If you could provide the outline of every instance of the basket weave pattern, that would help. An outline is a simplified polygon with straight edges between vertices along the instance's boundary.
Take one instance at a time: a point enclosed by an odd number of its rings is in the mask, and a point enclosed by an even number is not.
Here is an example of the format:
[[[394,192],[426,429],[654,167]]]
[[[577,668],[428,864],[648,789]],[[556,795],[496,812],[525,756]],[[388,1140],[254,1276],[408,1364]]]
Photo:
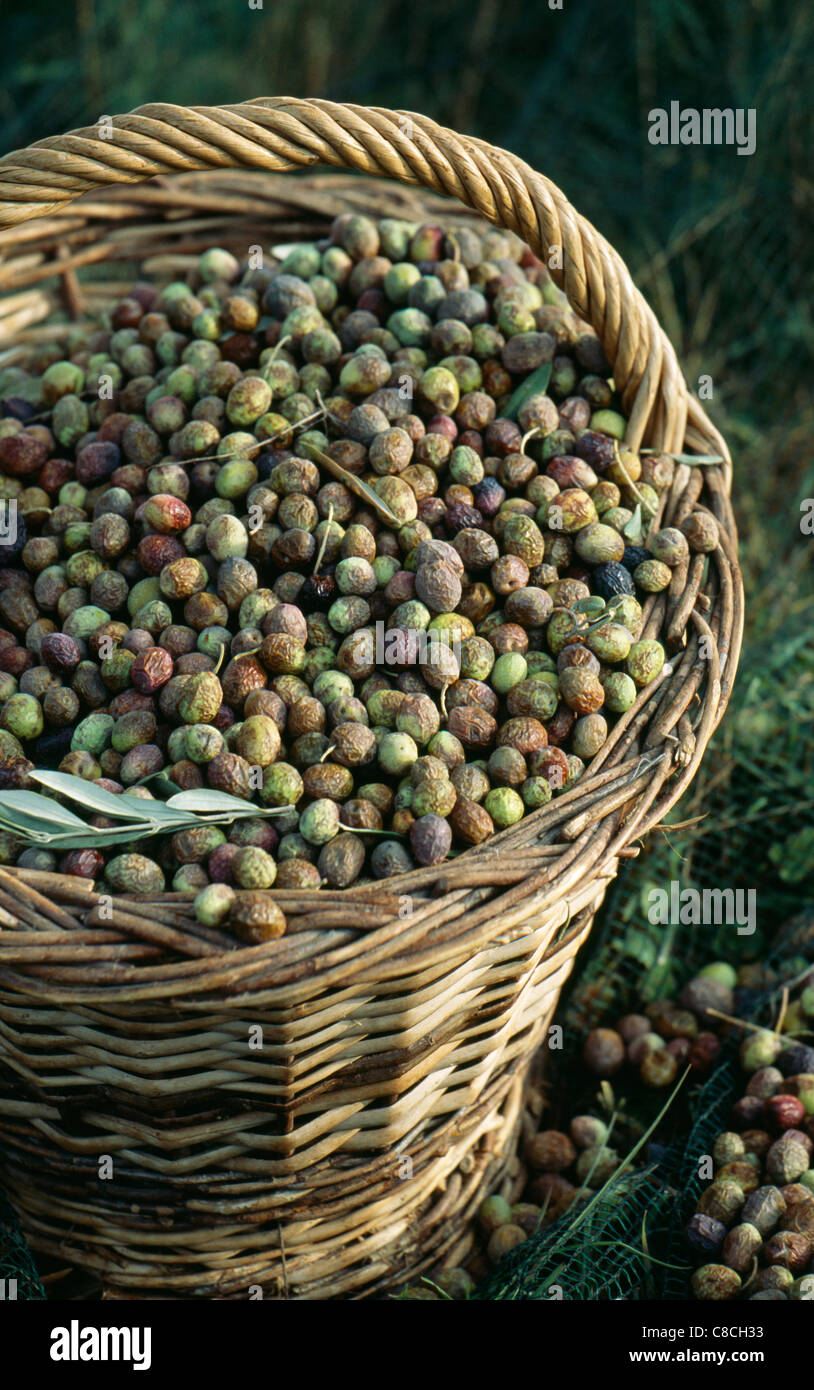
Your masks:
[[[660,678],[641,692],[576,787],[486,843],[442,866],[343,891],[274,892],[290,924],[284,939],[250,948],[195,922],[189,894],[101,900],[92,883],[32,871],[0,869],[0,1176],[33,1247],[97,1273],[109,1289],[153,1296],[242,1296],[255,1284],[269,1297],[362,1297],[466,1251],[468,1221],[487,1187],[508,1184],[528,1063],[544,1037],[558,994],[621,856],[667,812],[686,788],[726,705],[740,646],[743,612],[726,445],[686,388],[675,354],[616,253],[549,182],[503,151],[444,130],[421,116],[276,98],[210,110],[152,106],[114,120],[112,140],[91,129],[43,142],[0,161],[0,349],[7,362],[70,328],[41,322],[59,308],[96,312],[124,292],[138,263],[158,279],[181,275],[208,244],[234,248],[323,234],[331,217],[350,208],[416,219],[477,216],[515,231],[541,256],[562,245],[564,270],[553,274],[602,340],[629,418],[628,445],[721,453],[722,466],[678,469],[656,523],[676,525],[693,510],[706,507],[720,523],[720,548],[675,571],[671,587],[645,603],[643,637],[659,636],[672,655]],[[285,178],[279,171],[327,164],[420,186],[429,193],[335,173]],[[113,1179],[100,1178],[100,1155],[112,1159]],[[264,169],[263,177],[230,171],[231,165]],[[79,284],[76,271],[90,265],[96,278]]]

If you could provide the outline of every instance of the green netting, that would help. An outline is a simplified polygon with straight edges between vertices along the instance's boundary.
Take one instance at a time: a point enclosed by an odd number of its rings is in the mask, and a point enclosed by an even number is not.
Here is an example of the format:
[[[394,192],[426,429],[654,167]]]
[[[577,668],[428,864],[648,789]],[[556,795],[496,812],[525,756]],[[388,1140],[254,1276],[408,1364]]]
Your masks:
[[[628,1298],[632,1288],[651,1286],[654,1267],[647,1247],[646,1227],[663,1219],[672,1210],[676,1194],[656,1167],[648,1166],[613,1179],[581,1220],[569,1212],[538,1237],[534,1237],[505,1257],[495,1275],[477,1291],[478,1300],[591,1300]]]
[[[643,1151],[652,1161],[612,1179],[589,1205],[587,1217],[568,1212],[543,1232],[510,1253],[478,1293],[479,1300],[508,1300],[687,1299],[690,1269],[683,1231],[706,1181],[699,1176],[699,1158],[710,1153],[715,1137],[726,1128],[730,1107],[742,1090],[743,1078],[737,1063],[737,1050],[741,1035],[737,1033],[725,1043],[722,1058],[705,1084],[676,1099],[655,1133],[672,1132],[674,1136],[667,1144],[652,1143]],[[774,987],[755,993],[749,1008],[741,1010],[742,1015],[767,1024],[776,1016],[784,980],[798,976],[801,963],[814,959],[814,920],[804,913],[786,925],[766,963],[779,977]],[[631,1084],[632,1103],[624,1113],[628,1135],[651,1128],[665,1100],[637,1096],[636,1086]],[[605,956],[607,941],[596,954]],[[584,982],[575,993],[585,993]],[[598,1021],[595,1013],[588,1026]]]
[[[545,1124],[563,1129],[575,1113],[597,1110],[597,1084],[573,1083],[584,1033],[654,999],[676,997],[684,982],[712,960],[765,961],[780,974],[798,974],[801,957],[814,960],[814,836],[811,790],[814,780],[814,635],[795,615],[773,624],[770,615],[748,651],[726,720],[712,742],[692,788],[670,819],[677,824],[654,832],[635,860],[623,865],[579,959],[557,1015],[566,1032],[563,1052],[551,1054],[548,1069],[552,1101]],[[571,1212],[509,1254],[478,1292],[480,1299],[599,1299],[688,1298],[689,1269],[682,1232],[702,1185],[697,1163],[723,1127],[739,1081],[735,1039],[726,1045],[721,1062],[702,1087],[687,1082],[640,1158],[646,1165],[613,1180],[579,1223]],[[652,888],[664,889],[674,879],[684,888],[756,890],[758,931],[740,935],[734,925],[652,925],[647,917]],[[617,1118],[614,1147],[624,1157],[657,1117],[666,1097],[648,1092],[627,1071],[613,1080]],[[768,1020],[777,1000],[769,993],[752,997],[748,1013]]]
[[[675,1164],[675,1196],[659,1234],[659,1246],[664,1252],[664,1261],[657,1284],[657,1298],[682,1300],[688,1298],[688,1282],[691,1270],[684,1238],[684,1227],[695,1209],[698,1197],[709,1181],[699,1176],[699,1158],[710,1153],[715,1138],[727,1127],[727,1120],[732,1102],[737,1096],[740,1073],[735,1058],[736,1049],[733,1045],[696,1098],[694,1122]]]
[[[677,1133],[670,1144],[647,1142],[643,1150],[645,1162],[615,1176],[589,1199],[584,1211],[568,1211],[543,1232],[509,1253],[478,1292],[478,1300],[628,1300],[680,1296],[673,1290],[686,1287],[690,1267],[679,1235],[683,1208],[696,1195],[693,1189],[699,1153],[707,1152],[729,1103],[734,1077],[731,1060],[714,1071],[697,1098],[693,1119],[682,1110]],[[644,1138],[668,1099],[662,1093],[628,1109],[625,1130],[630,1139],[638,1128]],[[623,1157],[632,1151],[631,1143],[619,1149]]]
[[[699,1159],[710,1152],[715,1137],[726,1128],[731,1105],[743,1092],[743,1076],[736,1059],[737,1038],[730,1046],[727,1054],[697,1098],[694,1108],[694,1122],[686,1141],[676,1177],[677,1195],[666,1230],[664,1244],[668,1262],[679,1263],[685,1258],[684,1227],[695,1209],[698,1197],[708,1181],[698,1176]],[[775,946],[766,963],[777,975],[779,982],[757,999],[751,1013],[756,1021],[771,1025],[778,1014],[784,981],[799,977],[801,963],[814,961],[814,920],[809,912],[790,920],[778,933]],[[687,1298],[687,1278],[668,1268],[659,1286],[659,1296],[668,1299]]]
[[[653,1141],[643,1151],[652,1161],[613,1178],[589,1204],[586,1216],[567,1212],[546,1230],[511,1252],[477,1293],[480,1300],[598,1300],[687,1299],[690,1268],[682,1231],[706,1182],[698,1174],[700,1156],[709,1154],[716,1135],[726,1128],[728,1113],[738,1088],[737,1037],[726,1044],[723,1057],[703,1086],[684,1096],[688,1111],[676,1100],[662,1123],[676,1134],[666,1146]],[[657,1104],[651,1097],[647,1113],[634,1103],[631,1116],[652,1127],[664,1102],[663,1094]],[[768,990],[757,1002],[754,1015],[765,1018],[774,997]]]
[[[46,1296],[31,1254],[23,1237],[12,1209],[0,1193],[0,1299],[13,1300],[44,1300]]]

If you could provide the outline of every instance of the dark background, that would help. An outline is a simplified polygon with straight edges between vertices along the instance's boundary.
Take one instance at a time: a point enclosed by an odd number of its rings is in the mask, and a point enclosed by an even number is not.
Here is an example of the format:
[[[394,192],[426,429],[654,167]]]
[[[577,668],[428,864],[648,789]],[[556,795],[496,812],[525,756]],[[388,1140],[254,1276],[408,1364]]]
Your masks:
[[[57,7],[52,0],[29,0],[5,13],[0,24],[0,146],[5,150],[154,101],[205,106],[273,95],[315,96],[414,111],[512,150],[553,180],[620,251],[675,343],[691,386],[708,373],[715,388],[708,410],[729,441],[735,464],[735,488],[748,614],[743,662],[731,709],[689,800],[694,810],[719,824],[733,860],[723,865],[714,843],[715,872],[727,878],[745,865],[753,885],[759,864],[771,905],[814,891],[814,588],[811,581],[813,539],[800,531],[800,502],[814,494],[812,367],[814,352],[811,243],[814,218],[812,66],[814,6],[778,0],[564,0],[560,11],[541,0],[271,0],[256,11],[244,0],[75,0]],[[732,147],[653,146],[647,141],[648,112],[676,100],[683,106],[756,108],[757,146],[749,158]]]

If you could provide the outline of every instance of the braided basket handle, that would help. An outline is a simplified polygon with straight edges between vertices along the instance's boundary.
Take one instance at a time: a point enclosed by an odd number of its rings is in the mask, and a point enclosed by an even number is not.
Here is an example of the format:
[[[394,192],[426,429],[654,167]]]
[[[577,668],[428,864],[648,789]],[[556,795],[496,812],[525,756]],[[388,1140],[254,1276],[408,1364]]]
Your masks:
[[[628,416],[627,443],[635,449],[645,440],[656,448],[677,453],[688,439],[717,447],[729,461],[724,444],[688,390],[671,344],[616,251],[571,205],[556,186],[508,152],[471,137],[462,137],[420,115],[323,101],[281,97],[258,99],[232,106],[191,108],[153,103],[124,116],[102,119],[98,125],[47,139],[0,159],[0,229],[61,209],[83,193],[110,184],[139,182],[160,174],[237,167],[284,171],[316,165],[338,166],[426,188],[455,198],[493,223],[517,233],[547,264],[553,247],[561,248],[562,267],[551,271],[576,313],[594,327],[609,361]]]

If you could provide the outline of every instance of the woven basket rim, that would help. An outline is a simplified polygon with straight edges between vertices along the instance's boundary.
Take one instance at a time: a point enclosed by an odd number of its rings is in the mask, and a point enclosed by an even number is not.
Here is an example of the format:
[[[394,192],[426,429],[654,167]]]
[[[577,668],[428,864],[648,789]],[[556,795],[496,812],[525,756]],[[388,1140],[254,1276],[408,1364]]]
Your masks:
[[[642,636],[656,635],[673,618],[675,665],[642,692],[574,788],[487,842],[434,869],[418,869],[378,883],[293,895],[268,889],[278,901],[296,896],[311,930],[348,930],[347,907],[367,909],[375,925],[332,953],[393,971],[399,960],[421,970],[428,950],[475,951],[508,929],[530,895],[541,909],[557,907],[590,875],[601,875],[666,813],[688,785],[728,700],[740,644],[744,606],[729,493],[732,470],[726,445],[686,386],[674,352],[616,252],[549,181],[503,150],[452,133],[416,114],[274,97],[223,108],[183,108],[154,105],[112,120],[115,140],[102,139],[94,127],[53,138],[0,159],[0,229],[0,253],[13,268],[16,246],[24,254],[39,227],[89,224],[98,240],[108,215],[107,233],[121,244],[128,203],[137,213],[163,199],[205,198],[207,177],[224,199],[241,189],[241,175],[228,172],[230,165],[253,165],[270,170],[338,166],[373,176],[362,181],[371,195],[381,194],[381,175],[457,200],[480,217],[515,231],[537,252],[554,243],[564,247],[564,270],[555,273],[577,312],[587,319],[623,363],[633,446],[648,438],[665,451],[714,449],[726,459],[722,466],[693,470],[681,464],[660,513],[672,523],[705,501],[719,523],[721,544],[715,556],[717,593],[705,594],[698,565],[687,590],[646,603]],[[0,890],[37,914],[48,894],[76,893],[74,885],[56,885],[56,875],[33,877],[20,870],[3,870]],[[348,190],[347,175],[304,173],[298,183],[318,203],[321,183],[341,198]],[[281,959],[280,942],[230,949],[234,963]],[[156,895],[148,900],[159,910],[188,909],[194,895]],[[396,915],[399,899],[417,893],[421,907],[406,929]],[[467,928],[444,925],[446,911],[458,923],[460,899],[467,901]],[[45,267],[62,278],[58,248]],[[699,672],[699,642],[706,641],[709,657]],[[701,707],[693,728],[688,710],[698,697]],[[554,837],[554,844],[540,845],[541,835]],[[505,890],[494,907],[489,894]],[[680,646],[687,623],[693,635]],[[31,271],[42,281],[42,263]]]
[[[176,266],[204,228],[327,221],[346,205],[382,207],[382,174],[411,186],[390,194],[436,208],[451,196],[488,221],[511,228],[535,249],[564,246],[562,283],[574,308],[599,333],[622,389],[632,445],[722,454],[719,468],[678,468],[659,515],[673,523],[700,506],[718,520],[721,544],[708,561],[692,559],[673,587],[646,603],[643,636],[665,635],[673,667],[643,692],[576,786],[487,843],[440,866],[373,883],[297,894],[270,889],[290,921],[287,934],[266,946],[246,947],[194,920],[191,894],[111,898],[86,879],[0,867],[0,1112],[4,1142],[0,1170],[34,1249],[100,1274],[109,1287],[142,1296],[245,1296],[246,1283],[264,1283],[270,1295],[360,1297],[467,1255],[476,1207],[488,1191],[519,1200],[524,1178],[513,1153],[531,1059],[545,1036],[556,1000],[618,863],[681,796],[726,705],[741,643],[743,608],[726,445],[686,386],[669,343],[617,254],[550,183],[510,155],[406,113],[277,98],[222,108],[147,107],[113,121],[114,143],[91,130],[58,137],[0,161],[0,342],[37,343],[44,318],[63,300],[70,315],[115,293],[110,278],[79,284],[77,269],[136,248]],[[99,1148],[121,1157],[120,1184],[98,1184]],[[262,1067],[246,1046],[246,1028],[260,1020],[268,1038]],[[259,165],[251,192],[232,164]],[[401,1182],[403,1155],[415,1159],[415,1174]]]

